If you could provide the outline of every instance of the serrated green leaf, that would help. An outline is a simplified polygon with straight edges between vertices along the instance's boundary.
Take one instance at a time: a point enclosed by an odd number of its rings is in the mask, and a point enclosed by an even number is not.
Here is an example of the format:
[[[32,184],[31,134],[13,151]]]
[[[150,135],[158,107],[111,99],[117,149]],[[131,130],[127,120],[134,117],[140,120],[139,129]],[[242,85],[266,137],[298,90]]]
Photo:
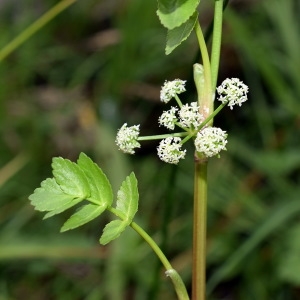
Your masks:
[[[123,182],[117,194],[117,198],[116,209],[122,212],[125,216],[126,220],[131,221],[136,213],[138,209],[138,203],[139,197],[137,185],[137,180],[133,172],[123,181]]]
[[[43,218],[44,219],[46,219],[58,214],[74,206],[83,200],[85,200],[82,198],[75,198],[70,202],[59,205],[53,210],[47,213]]]
[[[100,244],[104,245],[115,239],[120,236],[120,235],[126,228],[129,225],[128,222],[119,220],[116,220],[112,221],[106,225],[103,231],[103,233],[99,241],[100,241]]]
[[[166,47],[165,52],[167,56],[169,54],[184,41],[188,38],[192,31],[195,25],[198,18],[198,14],[196,11],[187,21],[180,26],[168,31]]]
[[[60,187],[66,194],[75,196],[79,198],[86,198],[90,196],[90,193],[88,181],[83,171],[76,163],[74,163],[67,159],[64,159],[60,157],[55,157],[57,158],[53,158],[52,166],[53,170],[53,174],[57,183],[58,183]]]
[[[163,26],[170,30],[180,26],[184,23],[193,15],[197,8],[201,0],[158,0],[158,7],[157,14]]]
[[[77,162],[78,166],[83,170],[87,178],[89,183],[90,193],[90,197],[87,199],[100,204],[100,205],[104,205],[109,206],[113,203],[113,193],[111,185],[106,176],[100,168],[85,154],[81,153]]]
[[[100,206],[93,204],[88,204],[83,206],[66,221],[63,225],[61,229],[61,233],[62,232],[76,228],[85,224],[94,219],[103,213],[104,212],[107,206],[105,205]]]
[[[29,196],[29,199],[36,210],[43,211],[51,211],[63,205],[68,204],[72,202],[75,196],[65,194],[57,183],[54,178],[48,178],[41,183],[41,187],[35,189],[34,193]]]
[[[68,194],[64,193],[60,187],[57,183],[54,178],[48,178],[41,183],[41,187],[37,188],[32,195],[29,196],[29,199],[36,210],[43,211],[49,211],[44,217],[44,219],[51,217],[66,210],[71,207],[82,201],[85,198],[78,198]]]

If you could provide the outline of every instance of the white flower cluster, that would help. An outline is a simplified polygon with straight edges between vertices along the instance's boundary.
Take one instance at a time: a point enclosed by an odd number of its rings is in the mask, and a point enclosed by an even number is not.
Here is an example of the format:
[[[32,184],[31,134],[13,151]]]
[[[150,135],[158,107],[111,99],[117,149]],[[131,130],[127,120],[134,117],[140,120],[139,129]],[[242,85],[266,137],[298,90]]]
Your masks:
[[[165,110],[159,118],[159,124],[171,130],[174,130],[175,126],[175,123],[178,121],[176,115],[176,111],[178,111],[178,108],[176,107],[172,107],[170,110],[166,111]]]
[[[199,131],[194,142],[197,151],[208,157],[219,155],[222,150],[226,150],[227,138],[226,132],[216,127],[207,127]],[[177,164],[179,160],[184,158],[186,154],[186,150],[181,150],[182,144],[181,138],[177,137],[169,137],[162,140],[157,148],[157,152],[160,159],[166,163]]]
[[[200,127],[201,124],[204,120],[203,116],[199,113],[199,107],[196,102],[191,102],[193,103],[183,105],[180,109],[176,107],[172,107],[170,110],[166,111],[162,112],[164,113],[159,117],[159,124],[165,127],[170,130],[174,130],[176,123],[185,128],[190,128],[196,130]],[[176,113],[178,110],[178,117],[177,119]]]
[[[140,144],[137,140],[140,131],[139,126],[140,125],[136,125],[129,127],[127,127],[127,123],[125,123],[118,131],[115,142],[119,148],[119,150],[123,151],[124,153],[133,154],[135,153],[133,149],[136,148],[140,148]]]
[[[185,81],[178,79],[171,81],[165,81],[160,93],[160,100],[165,103],[169,102],[175,95],[179,94],[185,91]]]
[[[219,98],[219,102],[220,100],[223,104],[228,102],[228,105],[232,110],[234,105],[238,105],[241,106],[241,104],[247,100],[248,86],[246,85],[241,81],[237,78],[226,78],[222,83],[217,89],[217,91],[220,97]]]
[[[179,113],[179,117],[180,119],[179,123],[184,127],[188,128],[192,128],[193,127],[195,129],[199,128],[201,124],[204,120],[203,116],[199,113],[199,107],[197,103],[198,102],[191,102],[193,103],[183,105],[180,110]]]
[[[226,132],[216,127],[206,127],[197,133],[197,136],[195,140],[195,145],[197,152],[199,152],[203,154],[207,157],[211,157],[219,154],[222,150],[226,150],[227,139],[226,141],[227,136]]]
[[[208,127],[200,128],[205,120],[203,115],[199,113],[200,109],[197,102],[193,102],[189,104],[182,105],[179,99],[176,95],[185,91],[185,81],[177,79],[173,81],[165,81],[163,88],[162,86],[160,97],[161,101],[166,103],[175,97],[179,107],[171,107],[168,111],[164,111],[158,120],[160,125],[165,127],[170,130],[174,130],[176,125],[183,129],[185,132],[177,134],[177,137],[172,136],[162,139],[157,148],[157,154],[162,161],[172,164],[177,164],[180,159],[184,159],[186,154],[186,150],[182,150],[182,144],[190,138],[194,138],[194,142],[196,151],[207,157],[218,156],[222,150],[226,150],[227,138],[227,133],[219,128],[215,127]],[[236,78],[231,78],[223,81],[221,85],[216,89],[219,95],[219,99],[223,104],[227,104],[232,109],[234,105],[240,105],[247,100],[248,87],[243,82]],[[126,153],[134,154],[134,149],[141,147],[138,141],[139,135],[139,125],[128,127],[126,123],[117,132],[116,143],[120,150]],[[208,108],[203,107],[204,112],[209,114]],[[187,138],[183,140],[179,136],[183,136]],[[149,139],[144,137],[143,140]]]
[[[174,164],[178,164],[179,160],[184,158],[186,153],[186,150],[181,150],[181,146],[182,146],[181,142],[181,138],[177,137],[166,137],[168,138],[162,140],[159,145],[157,149],[157,151],[159,158],[163,161],[167,163]]]

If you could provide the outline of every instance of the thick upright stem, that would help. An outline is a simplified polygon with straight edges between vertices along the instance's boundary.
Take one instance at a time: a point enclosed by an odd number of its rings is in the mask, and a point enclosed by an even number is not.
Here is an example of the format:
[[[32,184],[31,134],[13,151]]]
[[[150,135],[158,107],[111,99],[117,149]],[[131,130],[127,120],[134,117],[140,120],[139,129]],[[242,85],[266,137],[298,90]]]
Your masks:
[[[206,290],[205,285],[206,287],[206,225],[207,203],[207,159],[199,157],[197,153],[195,155],[195,166],[194,189],[194,217],[193,240],[193,268],[192,291],[192,300],[205,300]]]
[[[195,158],[194,196],[194,217],[193,240],[193,268],[192,291],[192,300],[205,300],[206,294],[206,230],[207,208],[207,159],[202,157],[200,153],[196,153]],[[203,76],[201,67],[194,65],[194,76],[198,94],[198,99],[200,111],[207,120],[205,124],[212,126],[213,122],[213,118],[225,105],[221,105],[213,114],[214,91],[216,87],[217,78],[219,67],[220,53],[222,30],[223,6],[224,0],[215,0],[215,7],[214,24],[211,59],[210,63],[205,42],[199,23],[196,24],[195,29],[198,40],[203,62]],[[202,78],[204,75],[204,81]]]
[[[213,37],[212,44],[211,61],[212,83],[212,89],[215,90],[217,82],[218,72],[219,68],[220,54],[221,45],[222,31],[223,9],[223,0],[215,0],[215,7],[214,20]]]

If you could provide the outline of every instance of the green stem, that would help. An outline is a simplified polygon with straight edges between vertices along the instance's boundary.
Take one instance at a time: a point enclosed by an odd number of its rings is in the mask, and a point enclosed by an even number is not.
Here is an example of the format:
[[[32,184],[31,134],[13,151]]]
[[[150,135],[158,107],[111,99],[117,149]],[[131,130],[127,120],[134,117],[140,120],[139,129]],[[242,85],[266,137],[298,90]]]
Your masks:
[[[189,135],[184,138],[181,142],[181,144],[184,144],[185,143],[190,139],[194,137],[196,133],[193,133]]]
[[[183,130],[184,130],[188,133],[189,132],[189,128],[182,126],[179,122],[175,122],[175,125],[182,129]]]
[[[174,268],[172,266],[164,254],[159,247],[154,241],[138,224],[134,222],[133,222],[129,225],[149,244],[149,245],[153,250],[160,260],[167,271]]]
[[[221,41],[222,35],[222,31],[223,9],[223,0],[215,0],[214,22],[213,35],[212,43],[211,60],[212,83],[212,90],[214,91],[216,87],[218,74],[220,57]]]
[[[172,281],[179,300],[189,300],[189,297],[184,284],[180,276],[177,272],[172,266],[162,251],[152,238],[136,223],[131,221],[130,225],[148,244],[152,249],[160,260],[166,270],[165,274],[170,277]],[[126,219],[124,215],[118,210],[112,207],[108,207],[107,209],[112,213],[118,217],[123,220]]]
[[[199,153],[196,153],[195,159],[194,196],[194,217],[193,240],[193,268],[192,291],[192,300],[205,300],[206,296],[206,234],[207,202],[207,159],[202,157]],[[222,104],[213,112],[213,92],[216,88],[217,78],[219,67],[222,30],[223,6],[223,0],[215,0],[215,7],[214,24],[212,48],[211,61],[211,65],[208,70],[208,55],[204,39],[199,26],[196,25],[196,31],[202,56],[204,72],[204,92],[199,92],[201,85],[196,83],[198,94],[198,99],[201,111],[201,112],[206,118],[200,129],[208,124],[212,126],[214,116],[227,104]],[[201,69],[196,66],[195,78],[200,77],[201,79]]]
[[[172,266],[164,254],[159,247],[155,242],[139,225],[134,222],[133,221],[130,225],[148,244],[153,250],[160,260],[164,266],[166,270],[166,275],[170,277],[172,281],[177,294],[179,300],[189,300],[189,297],[187,293],[186,288],[180,276],[177,272]]]
[[[193,245],[193,255],[192,298],[194,300],[205,300],[206,292],[206,226],[207,204],[207,158],[203,157],[200,153],[195,153],[194,195]],[[198,94],[198,101],[200,108],[200,113],[207,119],[202,127],[210,122],[210,126],[212,125],[214,112],[213,111],[213,104],[212,81],[211,67],[206,45],[199,23],[197,23],[195,27],[203,63],[203,71],[204,81],[202,78],[201,66],[194,65],[194,77]]]
[[[187,136],[188,134],[188,132],[183,132],[179,133],[172,133],[159,135],[147,136],[141,136],[136,139],[139,141],[152,140],[163,139],[169,137],[180,137]]]
[[[200,130],[204,127],[219,113],[228,103],[223,103],[225,104],[222,104],[215,110],[214,111],[210,116],[209,114],[209,118],[208,116],[202,124],[201,122],[201,125],[198,130]]]
[[[175,99],[180,108],[184,105],[182,103],[181,101],[177,94],[175,94]]]
[[[200,107],[200,112],[205,118],[212,112],[213,108],[212,103],[213,103],[212,98],[211,74],[211,69],[209,57],[205,41],[199,22],[197,22],[195,26],[195,30],[199,45],[202,58],[203,65],[204,85],[204,91],[205,92],[201,93],[198,92],[198,103]]]
[[[200,154],[196,153],[195,162],[194,192],[194,217],[193,240],[193,267],[192,290],[192,300],[205,300],[206,288],[206,225],[207,203],[207,159],[200,157]]]
[[[63,0],[57,4],[38,19],[22,32],[8,44],[0,50],[0,62],[5,58],[12,52],[27,40],[40,29],[46,24],[49,22],[60,13],[72,4],[78,0]]]

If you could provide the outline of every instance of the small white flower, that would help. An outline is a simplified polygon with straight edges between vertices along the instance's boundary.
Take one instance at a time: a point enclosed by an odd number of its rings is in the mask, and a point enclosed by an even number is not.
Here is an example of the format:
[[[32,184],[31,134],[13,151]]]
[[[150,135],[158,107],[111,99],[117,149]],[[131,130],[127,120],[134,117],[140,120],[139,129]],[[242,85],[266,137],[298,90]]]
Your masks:
[[[175,122],[177,122],[176,111],[179,109],[175,107],[172,107],[170,110],[166,111],[165,110],[159,118],[159,124],[166,127],[167,128],[171,130],[174,130],[175,126]]]
[[[171,81],[165,81],[160,93],[160,100],[165,103],[169,102],[176,94],[179,94],[185,91],[185,81],[178,79]]]
[[[220,128],[214,127],[207,127],[198,132],[195,141],[195,145],[197,152],[203,153],[206,157],[211,157],[216,155],[220,153],[220,151],[225,150],[226,150],[227,139],[226,141],[227,136],[226,131],[221,130]]]
[[[167,163],[176,164],[180,161],[179,160],[184,158],[186,153],[186,150],[181,150],[181,146],[182,146],[181,142],[181,138],[177,137],[166,137],[168,138],[162,140],[159,145],[157,149],[158,155],[161,160]]]
[[[179,113],[179,123],[184,127],[197,129],[201,124],[204,120],[203,116],[199,112],[199,107],[196,102],[191,102],[193,103],[183,105],[180,110]]]
[[[230,78],[232,79],[226,78],[222,83],[217,89],[217,91],[220,97],[219,98],[219,102],[220,100],[223,104],[227,102],[231,110],[235,104],[241,106],[243,102],[247,101],[248,86],[246,85],[241,81],[237,78]]]
[[[137,140],[137,139],[139,135],[139,125],[135,125],[130,127],[127,127],[127,123],[125,123],[118,131],[115,142],[119,149],[125,153],[133,154],[135,153],[133,149],[136,148],[140,148],[140,144]]]

